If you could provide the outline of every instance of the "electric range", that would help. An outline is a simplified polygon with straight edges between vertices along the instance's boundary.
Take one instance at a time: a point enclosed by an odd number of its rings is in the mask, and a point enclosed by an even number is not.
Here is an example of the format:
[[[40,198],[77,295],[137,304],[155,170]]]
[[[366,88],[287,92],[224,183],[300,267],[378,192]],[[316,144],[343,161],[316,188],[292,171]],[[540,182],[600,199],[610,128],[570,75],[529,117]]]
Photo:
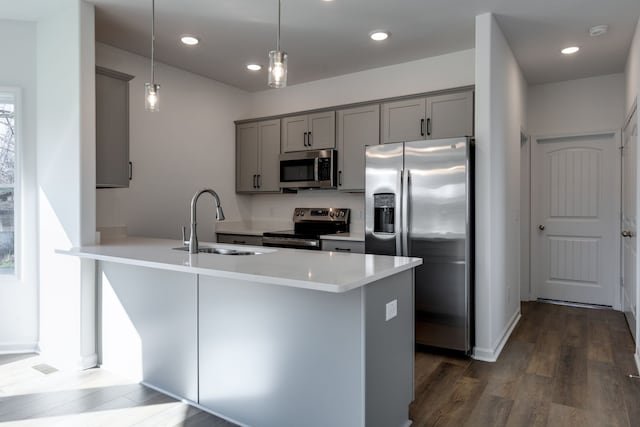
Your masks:
[[[336,208],[295,208],[293,215],[294,229],[281,231],[267,232],[263,233],[263,246],[318,250],[321,250],[320,241],[320,235],[343,233],[349,232],[350,209]]]

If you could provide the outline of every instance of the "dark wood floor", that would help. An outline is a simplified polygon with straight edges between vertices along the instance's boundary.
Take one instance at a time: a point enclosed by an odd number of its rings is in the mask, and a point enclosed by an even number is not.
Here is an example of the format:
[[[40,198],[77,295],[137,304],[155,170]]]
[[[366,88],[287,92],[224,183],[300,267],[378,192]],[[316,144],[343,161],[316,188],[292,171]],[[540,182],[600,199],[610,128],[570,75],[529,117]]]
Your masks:
[[[469,359],[417,352],[415,369],[416,399],[409,410],[415,426],[469,426],[476,427],[519,426],[593,426],[640,426],[640,380],[628,378],[629,373],[637,374],[633,356],[633,342],[622,314],[609,310],[592,310],[538,303],[525,303],[522,307],[522,319],[496,363],[477,362]],[[0,426],[41,427],[144,426],[233,427],[230,423],[99,368],[78,372],[50,372],[37,355],[0,356]]]
[[[492,426],[594,426],[640,426],[640,380],[629,378],[628,374],[637,374],[633,356],[633,342],[623,315],[612,310],[594,310],[533,302],[522,304],[522,318],[496,364],[416,352],[416,384],[415,399],[410,411],[415,426]]]

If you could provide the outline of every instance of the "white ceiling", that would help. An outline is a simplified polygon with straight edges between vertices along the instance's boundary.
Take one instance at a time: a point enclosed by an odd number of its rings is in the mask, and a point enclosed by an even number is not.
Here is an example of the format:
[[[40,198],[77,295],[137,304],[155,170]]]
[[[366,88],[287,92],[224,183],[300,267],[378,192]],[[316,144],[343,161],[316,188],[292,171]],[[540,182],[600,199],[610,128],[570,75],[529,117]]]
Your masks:
[[[475,47],[475,16],[489,11],[495,14],[530,84],[558,81],[623,71],[628,50],[640,12],[640,0],[335,0],[330,2],[319,0],[282,0],[282,48],[289,53],[289,85],[295,84]],[[275,48],[277,0],[156,0],[156,60],[250,91],[266,90],[266,71],[252,73],[245,69],[246,63],[255,62],[266,65],[268,51]],[[96,39],[100,41],[148,57],[150,49],[150,20],[151,0],[88,0],[96,5]],[[54,1],[0,0],[0,7],[15,9],[15,19],[30,19],[29,14],[43,14],[42,4],[52,5]],[[372,42],[367,36],[373,29],[388,29],[393,35],[383,43]],[[197,47],[184,47],[177,39],[184,33],[196,34],[202,41]],[[607,35],[596,38],[589,37],[588,28],[599,23],[611,27]],[[570,57],[559,54],[559,49],[571,44],[581,45],[582,51]],[[27,6],[36,3],[41,5],[35,9]]]

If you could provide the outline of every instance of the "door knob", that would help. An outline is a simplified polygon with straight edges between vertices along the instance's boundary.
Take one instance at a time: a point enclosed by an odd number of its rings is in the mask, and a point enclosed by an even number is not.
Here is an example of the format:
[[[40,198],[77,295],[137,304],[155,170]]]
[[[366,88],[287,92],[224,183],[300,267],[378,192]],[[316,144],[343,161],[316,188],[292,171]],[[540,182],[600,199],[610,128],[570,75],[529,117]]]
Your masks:
[[[625,237],[629,237],[629,232],[625,230],[624,229],[621,233],[622,236]]]
[[[545,229],[545,226],[543,225],[539,225],[538,228],[541,232],[542,231]]]

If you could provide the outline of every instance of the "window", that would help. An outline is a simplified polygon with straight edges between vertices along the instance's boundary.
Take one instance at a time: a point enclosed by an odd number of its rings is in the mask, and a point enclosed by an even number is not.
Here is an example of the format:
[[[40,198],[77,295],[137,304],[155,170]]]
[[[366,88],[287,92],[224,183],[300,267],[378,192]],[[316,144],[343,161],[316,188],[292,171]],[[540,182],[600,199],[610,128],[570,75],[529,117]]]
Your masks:
[[[15,224],[16,174],[16,96],[12,93],[0,91],[0,275],[16,275],[15,261],[15,250],[16,230]]]

